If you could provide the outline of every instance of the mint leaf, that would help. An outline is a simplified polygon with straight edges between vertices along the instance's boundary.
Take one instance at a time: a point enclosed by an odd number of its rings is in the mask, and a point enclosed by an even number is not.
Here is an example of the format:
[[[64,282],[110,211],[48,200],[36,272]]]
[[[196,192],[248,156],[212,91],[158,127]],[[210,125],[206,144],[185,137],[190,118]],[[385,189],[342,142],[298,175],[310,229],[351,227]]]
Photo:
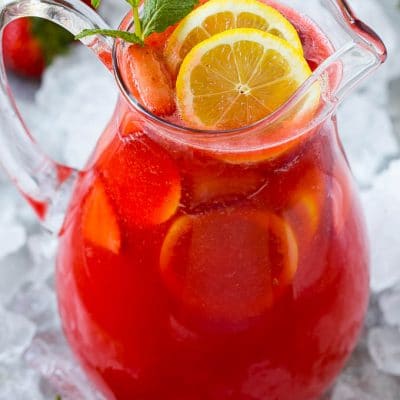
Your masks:
[[[91,0],[91,2],[92,6],[96,9],[100,6],[101,0]]]
[[[78,40],[88,36],[97,35],[97,34],[122,39],[127,42],[137,44],[143,44],[142,39],[135,34],[129,32],[117,30],[99,29],[86,29],[81,32],[74,38]]]
[[[198,4],[198,0],[146,0],[144,4],[144,10],[142,24],[143,33],[142,37],[145,38],[154,32],[163,32],[170,26],[178,22],[191,12],[196,4]]]

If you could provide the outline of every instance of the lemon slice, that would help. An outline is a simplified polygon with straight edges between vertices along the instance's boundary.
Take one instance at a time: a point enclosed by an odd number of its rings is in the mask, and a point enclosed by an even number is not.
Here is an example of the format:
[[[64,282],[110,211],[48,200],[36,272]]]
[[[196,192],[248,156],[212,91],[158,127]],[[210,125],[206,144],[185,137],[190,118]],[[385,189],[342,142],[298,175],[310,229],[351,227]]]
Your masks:
[[[268,32],[281,38],[287,41],[295,48],[299,51],[303,52],[302,44],[296,30],[290,22],[281,14],[277,10],[258,1],[254,0],[211,0],[191,13],[184,19],[180,23],[169,39],[166,46],[165,53],[165,58],[168,66],[172,74],[176,76],[182,61],[191,49],[200,42],[216,34],[230,29],[241,28],[250,28],[257,29]]]
[[[237,209],[216,210],[200,215],[184,215],[175,220],[165,238],[160,255],[160,270],[162,279],[171,297],[194,318],[205,319],[209,322],[246,322],[267,312],[280,297],[292,285],[298,269],[299,250],[294,231],[287,221],[279,216],[268,212],[236,208]]]
[[[216,35],[200,43],[191,50],[183,62],[176,83],[177,104],[181,117],[189,126],[204,129],[232,129],[249,125],[269,115],[285,103],[311,74],[311,70],[303,56],[285,41],[271,34],[254,29],[241,28],[226,31]],[[309,90],[305,101],[298,113],[311,113],[318,103],[319,97],[319,85],[313,85]]]

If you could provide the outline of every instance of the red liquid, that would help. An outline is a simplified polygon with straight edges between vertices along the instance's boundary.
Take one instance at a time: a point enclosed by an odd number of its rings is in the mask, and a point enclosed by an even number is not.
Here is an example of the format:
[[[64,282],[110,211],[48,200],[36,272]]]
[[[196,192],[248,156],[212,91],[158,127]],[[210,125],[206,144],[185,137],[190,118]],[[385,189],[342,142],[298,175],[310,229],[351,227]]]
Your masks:
[[[314,400],[332,384],[354,346],[360,330],[368,298],[368,253],[363,222],[346,161],[338,141],[335,122],[328,120],[305,139],[275,158],[259,158],[253,163],[235,162],[220,155],[166,142],[156,133],[143,134],[138,117],[122,101],[76,191],[61,239],[57,277],[60,310],[66,335],[75,353],[91,377],[110,399],[135,400]],[[321,36],[319,55],[308,50],[308,59],[318,62],[330,52]]]

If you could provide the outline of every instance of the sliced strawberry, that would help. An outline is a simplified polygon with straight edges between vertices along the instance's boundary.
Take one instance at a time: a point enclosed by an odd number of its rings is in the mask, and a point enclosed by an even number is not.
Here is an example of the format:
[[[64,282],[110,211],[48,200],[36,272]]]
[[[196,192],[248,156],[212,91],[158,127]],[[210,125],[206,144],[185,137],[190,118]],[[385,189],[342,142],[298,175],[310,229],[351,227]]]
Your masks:
[[[162,50],[165,45],[167,40],[172,33],[176,28],[177,24],[167,28],[164,32],[160,33],[156,32],[147,37],[145,41],[146,45]]]
[[[138,226],[142,227],[160,224],[166,221],[174,215],[179,205],[181,192],[180,174],[174,161],[162,147],[151,141],[148,137],[138,134],[127,140],[122,140],[117,136],[108,151],[109,157],[105,158],[99,168],[103,177],[107,191],[120,216],[128,226]]]
[[[121,122],[119,126],[119,130],[118,130],[121,137],[122,138],[126,138],[133,135],[138,135],[142,134],[142,128],[138,119],[136,115],[128,111],[125,114],[121,119]]]
[[[107,249],[113,253],[118,254],[121,246],[121,234],[115,213],[105,192],[103,184],[98,179],[94,185],[89,194],[84,205],[82,221],[83,227],[83,234],[86,240],[97,246]]]
[[[132,45],[128,49],[123,61],[123,77],[128,88],[141,104],[151,112],[159,116],[172,115],[176,108],[171,78],[168,73],[166,68],[154,48],[147,46]]]

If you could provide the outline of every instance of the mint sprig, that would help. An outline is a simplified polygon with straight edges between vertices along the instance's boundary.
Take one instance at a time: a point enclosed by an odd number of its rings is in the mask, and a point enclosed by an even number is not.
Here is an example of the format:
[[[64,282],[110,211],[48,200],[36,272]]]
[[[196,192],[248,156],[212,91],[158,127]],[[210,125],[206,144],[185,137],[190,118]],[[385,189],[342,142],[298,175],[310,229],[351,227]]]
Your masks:
[[[145,0],[143,10],[143,15],[142,20],[139,16],[139,6],[140,0],[125,0],[132,8],[135,27],[135,32],[122,31],[118,30],[90,29],[84,30],[76,36],[76,39],[81,39],[85,37],[98,34],[122,39],[127,42],[137,44],[144,44],[145,38],[155,32],[162,33],[170,26],[178,22],[191,12],[198,3],[198,0]],[[101,0],[92,0],[92,4],[95,8],[99,7]]]

